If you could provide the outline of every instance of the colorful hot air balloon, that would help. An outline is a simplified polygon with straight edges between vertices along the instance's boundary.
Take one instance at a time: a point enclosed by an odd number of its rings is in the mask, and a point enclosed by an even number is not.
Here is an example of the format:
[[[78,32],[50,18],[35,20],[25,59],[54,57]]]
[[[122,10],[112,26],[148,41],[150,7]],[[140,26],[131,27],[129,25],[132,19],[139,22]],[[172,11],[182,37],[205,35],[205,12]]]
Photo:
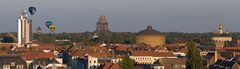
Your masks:
[[[28,9],[31,15],[32,15],[37,11],[35,7],[29,7],[29,9]]]
[[[50,25],[49,28],[50,31],[53,32],[56,30],[56,26],[54,25]]]
[[[49,27],[54,24],[53,23],[52,21],[47,21],[46,24],[47,28],[51,28]]]

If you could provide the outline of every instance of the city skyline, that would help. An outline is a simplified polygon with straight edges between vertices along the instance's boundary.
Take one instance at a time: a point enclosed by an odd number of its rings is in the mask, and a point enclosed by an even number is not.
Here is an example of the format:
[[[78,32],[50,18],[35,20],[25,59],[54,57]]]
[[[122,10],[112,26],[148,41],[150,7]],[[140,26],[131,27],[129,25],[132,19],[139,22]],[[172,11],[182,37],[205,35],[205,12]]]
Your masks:
[[[217,29],[218,23],[218,19],[217,17],[221,16],[224,30],[235,32],[239,32],[238,26],[240,26],[238,15],[239,16],[238,12],[240,12],[238,3],[240,3],[240,1],[234,0],[227,1],[221,0],[215,0],[209,1],[205,0],[193,1],[189,0],[173,1],[175,2],[164,0],[153,0],[147,2],[143,0],[138,0],[128,1],[124,0],[118,1],[105,0],[101,1],[81,0],[77,1],[53,0],[49,1],[43,0],[20,0],[22,1],[14,0],[11,1],[7,0],[2,0],[0,3],[0,7],[3,11],[0,11],[1,19],[0,32],[16,32],[17,26],[17,19],[22,9],[26,9],[33,6],[37,8],[36,14],[32,16],[30,14],[29,16],[33,21],[33,31],[34,33],[39,25],[45,33],[50,31],[45,27],[45,22],[48,20],[52,20],[57,26],[57,32],[82,32],[89,31],[91,32],[95,31],[97,21],[100,15],[105,15],[108,21],[109,25],[109,29],[114,32],[137,32],[143,29],[148,25],[152,25],[154,29],[155,29],[161,32],[210,32]]]

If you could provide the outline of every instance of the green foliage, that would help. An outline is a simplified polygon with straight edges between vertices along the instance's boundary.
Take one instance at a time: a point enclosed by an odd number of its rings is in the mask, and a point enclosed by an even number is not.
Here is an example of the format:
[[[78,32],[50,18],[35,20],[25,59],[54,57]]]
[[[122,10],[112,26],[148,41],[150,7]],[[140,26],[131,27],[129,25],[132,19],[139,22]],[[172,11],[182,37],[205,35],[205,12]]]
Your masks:
[[[117,33],[113,33],[112,37],[111,38],[111,43],[122,43],[123,42],[123,38],[121,34]]]
[[[91,40],[88,42],[89,46],[93,46],[97,44],[96,41],[92,40]]]
[[[56,42],[56,45],[61,46],[65,46],[73,44],[69,41],[65,41],[63,42]]]
[[[64,33],[46,34],[33,34],[34,40],[37,40],[41,42],[51,43],[55,43],[55,39],[61,40],[66,39],[70,40],[71,42],[69,43],[76,42],[81,42],[86,46],[92,45],[100,43],[113,43],[130,44],[135,44],[135,37],[136,33],[126,32],[112,32],[100,33],[96,33],[98,36],[98,40],[94,42],[91,41],[92,37],[93,36],[95,32],[85,32],[81,33]],[[233,33],[221,35],[209,33],[190,33],[172,32],[169,32],[165,33],[161,33],[166,36],[166,43],[168,44],[181,42],[188,41],[192,41],[200,44],[204,46],[214,46],[214,42],[210,39],[215,36],[231,36],[233,37],[233,41],[231,42],[225,42],[226,46],[232,46],[235,42],[236,44],[236,40],[240,38],[240,33]],[[3,38],[4,36],[4,34],[0,35],[0,37]],[[63,43],[65,44],[59,44],[62,45],[67,45],[67,43]]]
[[[55,38],[53,34],[48,34],[44,35],[39,34],[35,35],[34,39],[35,39],[41,42],[48,43],[54,43],[55,42]]]
[[[207,46],[214,46],[214,42],[212,42],[211,38],[215,36],[216,36],[216,34],[208,33],[186,33],[174,32],[170,32],[168,33],[163,33],[166,37],[167,38],[166,41],[167,44],[175,43],[185,41],[193,41],[202,45]]]
[[[108,32],[104,33],[98,33],[99,38],[98,36],[100,43],[111,43],[111,39],[113,35],[112,33]]]
[[[188,46],[187,62],[186,65],[187,65],[187,69],[204,69],[204,67],[201,56],[200,57],[200,52],[197,50],[196,45],[192,42],[191,42],[187,44]]]
[[[120,68],[123,69],[134,69],[134,59],[133,61],[130,57],[129,59],[129,56],[125,56],[121,62],[120,63]]]

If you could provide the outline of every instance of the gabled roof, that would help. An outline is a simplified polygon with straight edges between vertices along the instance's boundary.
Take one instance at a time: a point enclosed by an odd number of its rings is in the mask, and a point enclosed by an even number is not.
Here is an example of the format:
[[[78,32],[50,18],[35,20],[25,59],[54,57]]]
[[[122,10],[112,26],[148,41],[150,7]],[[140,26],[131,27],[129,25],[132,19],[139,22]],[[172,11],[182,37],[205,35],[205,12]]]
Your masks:
[[[56,58],[57,56],[52,53],[46,53],[42,51],[37,51],[39,52],[23,52],[21,53],[24,59],[27,60],[32,60],[36,58]]]
[[[117,46],[115,50],[120,51],[129,51],[129,48],[126,46]]]
[[[149,51],[133,51],[132,53],[131,51],[131,56],[153,56],[153,53]]]
[[[49,64],[54,63],[60,63],[58,61],[53,58],[35,58],[32,63],[35,64],[47,64],[45,65]]]
[[[162,60],[160,60],[164,67],[164,68],[169,69],[174,69],[172,68],[173,66],[171,65],[185,65],[187,60],[188,59],[182,58],[162,58]]]
[[[13,50],[17,51],[31,51],[31,50],[25,47],[18,47]]]
[[[71,53],[71,56],[75,56],[82,57],[86,55],[94,56],[95,57],[108,57],[112,55],[107,51],[109,50],[104,47],[97,46],[99,47],[93,46],[95,47],[91,47],[86,49],[80,49],[75,51]]]
[[[175,56],[173,52],[154,52],[153,55],[153,57],[176,57],[176,54]]]
[[[104,64],[102,69],[120,69],[120,65],[119,64],[111,63],[106,63]]]
[[[133,51],[131,54],[131,56],[147,56],[160,57],[176,57],[176,54],[175,56],[173,52],[157,52],[143,51]]]
[[[0,62],[1,60],[0,65],[3,64],[10,64],[11,62],[15,62],[17,64],[26,64],[26,63],[22,58],[21,56],[17,55],[3,55],[5,56],[0,56]]]
[[[56,67],[56,69],[67,69],[67,65],[63,64],[49,64],[44,68],[47,69],[54,69],[51,67]]]

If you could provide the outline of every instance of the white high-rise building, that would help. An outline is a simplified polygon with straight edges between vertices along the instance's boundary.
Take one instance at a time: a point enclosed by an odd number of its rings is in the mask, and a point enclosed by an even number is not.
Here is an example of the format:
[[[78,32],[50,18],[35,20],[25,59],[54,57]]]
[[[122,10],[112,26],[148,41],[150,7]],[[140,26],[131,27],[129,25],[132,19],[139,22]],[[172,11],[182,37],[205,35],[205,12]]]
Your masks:
[[[30,18],[29,20],[26,12],[28,12],[26,10],[22,10],[22,12],[19,18],[18,19],[18,47],[22,47],[25,46],[29,47],[29,44],[33,43],[31,42],[32,38],[32,21]]]

